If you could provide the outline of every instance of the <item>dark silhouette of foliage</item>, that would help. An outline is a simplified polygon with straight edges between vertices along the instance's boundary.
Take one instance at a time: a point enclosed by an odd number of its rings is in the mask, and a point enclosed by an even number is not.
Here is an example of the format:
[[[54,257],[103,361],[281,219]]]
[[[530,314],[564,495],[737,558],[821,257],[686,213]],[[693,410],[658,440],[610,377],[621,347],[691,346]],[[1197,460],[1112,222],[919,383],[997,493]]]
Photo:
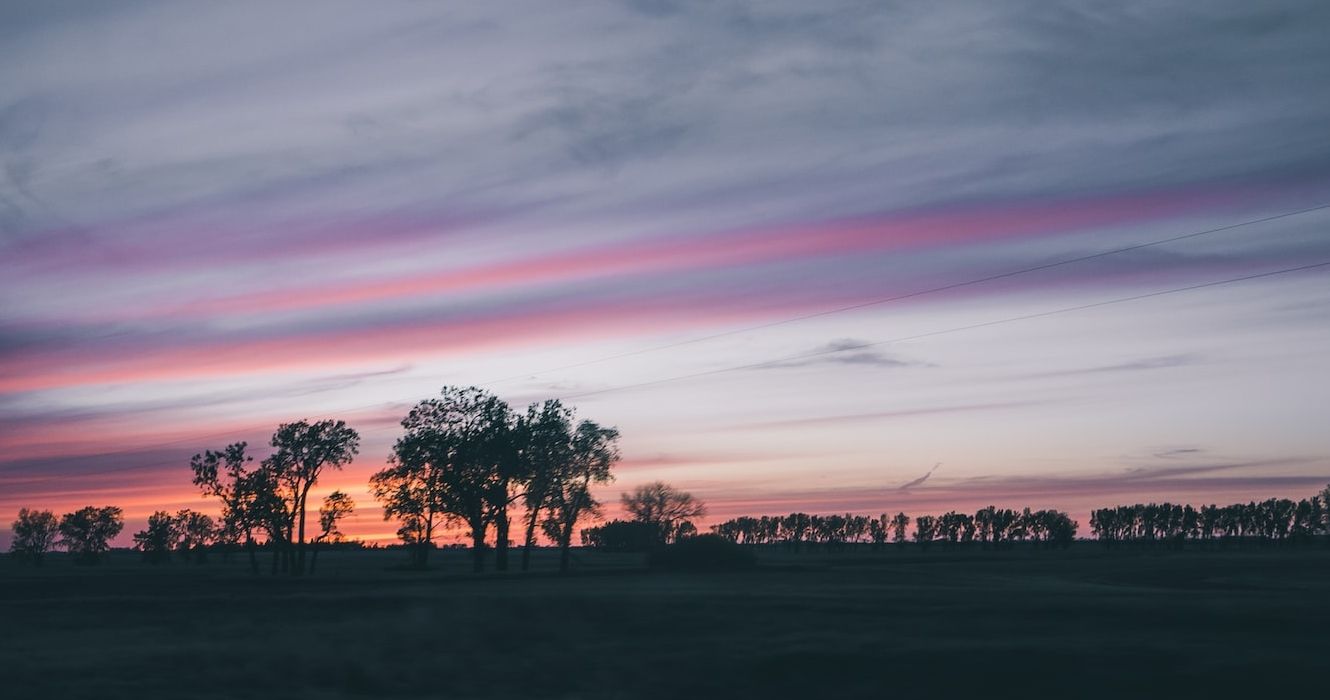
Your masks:
[[[294,527],[285,528],[289,552],[294,546],[295,557],[290,570],[295,576],[305,573],[307,501],[308,493],[318,481],[324,469],[340,469],[354,459],[359,449],[359,434],[341,421],[325,420],[312,423],[301,421],[279,425],[270,442],[275,451],[264,463],[265,468],[271,472],[289,506],[287,510],[294,521]]]
[[[319,517],[320,532],[313,540],[313,550],[310,562],[309,573],[313,573],[316,567],[319,549],[319,545],[324,542],[335,543],[341,542],[344,537],[343,533],[338,529],[339,522],[354,511],[355,507],[354,501],[342,491],[335,491],[325,496],[318,513]]]
[[[76,562],[82,564],[95,564],[100,562],[101,556],[109,550],[109,542],[123,530],[123,513],[120,508],[112,506],[98,507],[88,506],[77,511],[63,515],[59,524],[60,542],[75,558]]]
[[[172,553],[179,547],[181,539],[180,525],[171,513],[164,511],[155,511],[148,519],[146,529],[134,534],[133,539],[136,548],[142,552],[145,561],[154,565],[169,562]]]
[[[596,527],[586,528],[581,531],[581,539],[584,546],[620,552],[645,552],[657,545],[659,529],[655,524],[637,521],[614,520]]]
[[[527,484],[523,494],[524,516],[524,537],[521,569],[529,569],[532,548],[536,545],[537,529],[542,525],[541,518],[555,505],[563,484],[567,479],[567,468],[573,458],[572,429],[574,413],[555,399],[543,403],[530,405],[525,415],[518,418],[516,428],[517,457],[524,466]]]
[[[242,544],[248,555],[252,572],[258,573],[255,530],[265,532],[269,542],[274,548],[274,558],[278,553],[278,543],[284,540],[285,524],[289,518],[278,502],[275,477],[266,471],[251,471],[246,467],[254,460],[245,454],[247,443],[239,442],[227,446],[221,451],[208,450],[191,458],[193,482],[205,495],[218,498],[222,502],[221,521],[216,537],[224,544]]]
[[[19,559],[28,561],[38,566],[42,565],[46,553],[52,549],[56,543],[59,532],[59,526],[55,515],[50,511],[40,511],[21,508],[11,526],[13,537],[10,547],[11,555]]]
[[[674,541],[679,535],[679,529],[689,518],[705,516],[705,504],[694,498],[691,494],[677,490],[665,483],[658,481],[640,486],[631,494],[621,494],[621,502],[625,510],[634,520],[655,525],[657,529],[657,542],[668,543]]]
[[[1254,541],[1261,544],[1292,542],[1310,542],[1317,534],[1330,533],[1325,496],[1330,496],[1330,487],[1325,492],[1296,502],[1289,499],[1272,499],[1220,506],[1212,504],[1199,507],[1166,503],[1139,504],[1098,509],[1091,513],[1091,527],[1097,539],[1108,548],[1124,544],[1140,547],[1182,548],[1188,539],[1229,546],[1245,541]]]
[[[833,552],[854,544],[871,543],[874,549],[881,550],[888,538],[901,546],[909,539],[908,528],[914,522],[913,540],[924,550],[936,542],[951,547],[972,545],[976,540],[985,546],[1009,546],[1012,541],[1030,540],[1038,546],[1068,546],[1074,539],[1078,524],[1063,512],[1050,510],[1018,512],[989,506],[972,515],[953,511],[936,516],[923,515],[913,520],[903,512],[891,517],[884,513],[875,518],[851,514],[814,515],[795,513],[785,516],[740,517],[711,526],[712,532],[729,541],[740,544],[782,543],[795,550],[802,546],[816,546]]]
[[[578,521],[585,515],[598,513],[598,505],[589,491],[593,484],[607,483],[612,480],[611,468],[619,459],[617,444],[619,433],[616,429],[601,426],[592,421],[584,420],[578,426],[572,440],[567,461],[551,475],[548,485],[547,518],[545,522],[545,532],[560,549],[559,570],[564,573],[569,569],[571,541]]]
[[[649,568],[667,571],[724,571],[749,569],[755,567],[755,558],[751,551],[719,535],[709,534],[683,537],[670,544],[654,549],[648,558]]]
[[[385,504],[385,516],[403,519],[404,527],[400,532],[417,553],[416,563],[422,567],[432,542],[435,516],[465,523],[471,531],[474,571],[483,571],[486,534],[490,523],[499,513],[498,502],[505,508],[509,499],[508,484],[500,474],[499,463],[511,456],[510,411],[507,404],[491,394],[475,387],[463,388],[445,386],[439,398],[419,402],[401,423],[406,432],[394,446],[393,466],[374,476],[375,495]]]

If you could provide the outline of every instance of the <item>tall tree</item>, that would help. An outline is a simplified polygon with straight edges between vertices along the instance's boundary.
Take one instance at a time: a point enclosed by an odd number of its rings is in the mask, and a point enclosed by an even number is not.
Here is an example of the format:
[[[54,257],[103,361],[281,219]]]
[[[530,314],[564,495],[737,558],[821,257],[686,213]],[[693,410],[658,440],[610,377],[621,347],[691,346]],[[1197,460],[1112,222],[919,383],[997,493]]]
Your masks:
[[[516,456],[523,463],[526,477],[526,487],[523,494],[524,516],[524,534],[521,567],[524,571],[529,568],[531,552],[536,542],[537,529],[541,522],[541,518],[551,506],[559,485],[572,458],[573,411],[565,407],[557,400],[550,400],[540,404],[530,404],[525,415],[518,418],[514,431],[517,447]]]
[[[621,504],[634,520],[654,524],[657,528],[659,542],[664,543],[674,540],[679,526],[689,518],[705,516],[705,504],[695,498],[690,494],[676,489],[663,482],[658,481],[640,486],[631,493],[621,494]]]
[[[420,401],[401,423],[406,432],[394,446],[394,464],[403,471],[397,475],[386,475],[378,481],[382,488],[376,488],[376,495],[390,498],[399,518],[405,516],[409,525],[413,518],[421,526],[409,529],[407,534],[423,531],[432,536],[431,523],[419,520],[435,513],[469,525],[472,540],[473,570],[483,571],[487,528],[495,514],[494,503],[508,499],[502,488],[498,465],[510,447],[510,411],[506,403],[479,388],[444,386],[439,398]]]
[[[253,573],[258,572],[254,531],[265,527],[265,523],[270,520],[264,511],[271,506],[275,495],[267,493],[270,479],[250,471],[246,466],[254,460],[246,454],[247,442],[236,442],[219,451],[208,450],[191,458],[193,482],[205,495],[218,498],[222,504],[221,523],[218,535],[227,544],[241,543],[245,547]],[[269,541],[275,548],[278,544],[270,537]]]
[[[57,519],[51,511],[40,511],[21,508],[16,519],[10,526],[14,535],[9,549],[13,556],[30,561],[39,567],[43,562],[45,555],[55,545],[59,532]]]
[[[426,568],[433,545],[435,527],[444,515],[442,493],[444,482],[443,473],[448,463],[433,461],[425,449],[428,445],[416,436],[408,436],[398,440],[387,467],[371,476],[370,491],[381,506],[384,519],[399,521],[398,537],[410,548],[412,565],[420,570]]]
[[[59,527],[61,538],[60,542],[76,559],[78,563],[94,564],[99,562],[103,554],[110,550],[109,542],[123,530],[123,511],[118,507],[110,506],[100,507],[88,506],[77,511],[63,515]]]
[[[358,433],[340,420],[325,420],[316,422],[299,421],[280,425],[272,437],[271,444],[275,451],[268,461],[279,482],[284,486],[290,499],[295,532],[288,531],[288,540],[294,544],[296,556],[291,572],[300,576],[305,570],[307,502],[308,494],[326,469],[340,469],[354,459],[358,452],[360,439]]]
[[[610,470],[620,457],[617,444],[620,434],[616,428],[603,427],[592,421],[584,420],[578,426],[572,440],[570,454],[565,466],[556,470],[549,486],[547,532],[560,549],[559,571],[565,572],[569,569],[571,541],[578,521],[583,515],[596,514],[599,504],[590,493],[592,484],[609,483],[613,478]]]

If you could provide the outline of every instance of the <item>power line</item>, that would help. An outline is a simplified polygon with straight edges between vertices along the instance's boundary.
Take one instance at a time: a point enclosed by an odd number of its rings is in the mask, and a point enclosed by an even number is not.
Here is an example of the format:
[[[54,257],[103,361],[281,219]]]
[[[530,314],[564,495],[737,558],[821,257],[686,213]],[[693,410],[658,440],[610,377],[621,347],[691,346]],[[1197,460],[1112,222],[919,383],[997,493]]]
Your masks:
[[[485,386],[526,378],[679,347],[798,322],[982,284],[1073,264],[1214,234],[1248,226],[1296,216],[1330,208],[1330,202],[1303,209],[1276,214],[1194,232],[1017,269],[939,286],[870,300],[741,328],[630,351],[489,381],[480,385]]]
[[[1153,292],[983,322],[885,340],[851,344],[759,362],[721,368],[632,384],[622,385],[584,392],[561,397],[565,400],[709,376],[736,371],[761,368],[838,353],[921,339],[1008,323],[1058,315],[1201,289],[1215,287],[1323,267],[1330,266],[1330,261],[1315,263]]]

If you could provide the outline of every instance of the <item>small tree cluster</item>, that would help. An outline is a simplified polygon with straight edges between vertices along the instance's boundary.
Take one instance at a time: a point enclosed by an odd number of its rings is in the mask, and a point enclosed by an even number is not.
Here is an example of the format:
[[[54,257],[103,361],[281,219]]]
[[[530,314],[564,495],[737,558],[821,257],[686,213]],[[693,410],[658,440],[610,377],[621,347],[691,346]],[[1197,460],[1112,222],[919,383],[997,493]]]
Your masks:
[[[174,514],[164,511],[156,511],[149,518],[145,529],[133,535],[134,547],[143,553],[145,561],[154,564],[169,563],[172,554],[178,554],[185,560],[193,559],[199,563],[205,562],[207,549],[217,542],[218,529],[210,516],[187,509],[183,509]]]
[[[338,470],[353,460],[359,449],[359,434],[341,421],[325,420],[316,422],[300,421],[280,425],[271,438],[272,453],[255,467],[245,442],[232,443],[219,452],[210,450],[194,456],[191,461],[194,483],[206,495],[218,498],[222,505],[222,521],[218,535],[220,541],[227,544],[243,543],[249,554],[252,569],[259,570],[254,546],[261,537],[273,551],[272,572],[282,571],[301,576],[307,569],[306,551],[311,540],[306,537],[308,496],[326,470]]]
[[[397,441],[388,467],[371,477],[371,491],[383,507],[385,519],[396,519],[401,525],[398,535],[412,549],[414,565],[424,567],[442,523],[459,522],[470,530],[474,571],[483,570],[489,528],[495,531],[495,567],[501,571],[508,567],[510,508],[520,501],[525,510],[523,568],[527,568],[538,529],[560,548],[560,570],[568,569],[572,536],[580,519],[599,511],[590,487],[612,480],[610,469],[618,460],[618,431],[587,420],[576,422],[574,412],[556,400],[530,405],[524,414],[516,414],[505,401],[478,388],[444,387],[439,398],[419,402],[402,421],[404,435]]]

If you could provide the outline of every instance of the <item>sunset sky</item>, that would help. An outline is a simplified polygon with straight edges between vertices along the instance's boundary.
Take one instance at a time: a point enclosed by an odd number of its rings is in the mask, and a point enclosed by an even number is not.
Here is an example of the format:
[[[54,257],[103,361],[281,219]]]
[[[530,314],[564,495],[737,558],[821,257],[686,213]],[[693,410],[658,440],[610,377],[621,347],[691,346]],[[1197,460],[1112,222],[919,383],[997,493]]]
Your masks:
[[[1060,508],[1085,521],[1090,507],[1157,499],[1212,503],[1313,494],[1330,480],[1330,267],[1318,267],[1099,306],[1088,305],[1330,262],[1330,2],[1195,3],[702,3],[644,0],[620,3],[3,3],[0,16],[0,549],[18,508],[124,507],[128,540],[154,509],[216,509],[190,486],[188,456],[243,439],[262,450],[278,422],[341,417],[363,434],[362,456],[320,485],[349,491],[361,508],[344,529],[357,538],[392,539],[364,484],[384,463],[408,406],[450,384],[485,386],[518,406],[552,397],[622,431],[623,460],[603,498],[659,478],[700,496],[717,519],[791,511],[917,514],[986,505]],[[987,277],[1189,234],[1181,240],[982,282]]]

